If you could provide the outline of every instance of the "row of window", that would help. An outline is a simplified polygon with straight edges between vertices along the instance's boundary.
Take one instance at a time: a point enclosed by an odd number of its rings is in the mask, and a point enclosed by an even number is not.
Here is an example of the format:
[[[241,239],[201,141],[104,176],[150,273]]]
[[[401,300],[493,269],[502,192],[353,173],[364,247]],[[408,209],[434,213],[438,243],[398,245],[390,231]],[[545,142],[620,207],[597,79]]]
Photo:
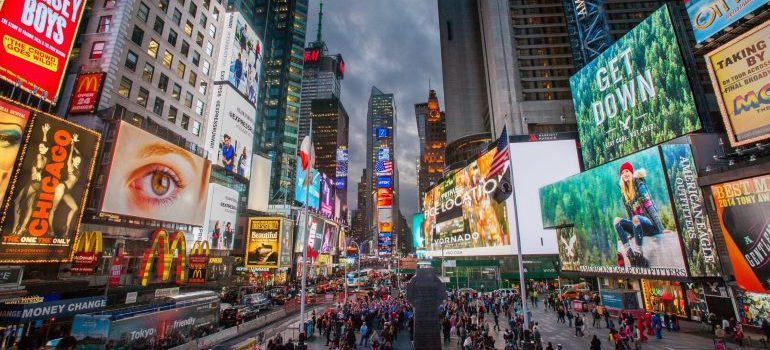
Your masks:
[[[123,75],[117,90],[117,94],[129,100],[133,86],[133,80]],[[150,99],[150,92],[143,87],[139,86],[135,102],[146,109]],[[201,123],[197,121],[193,121],[193,126],[191,131],[189,125],[190,118],[187,114],[183,114],[181,125],[184,129],[189,130],[196,136],[200,135]],[[157,115],[163,117],[163,113],[165,102],[162,96],[156,96],[151,110]],[[169,123],[176,124],[178,113],[178,109],[173,106],[169,106],[168,112],[165,116]],[[206,104],[201,99],[196,99],[194,110],[198,115],[202,115]],[[175,100],[180,101],[182,92],[181,87],[177,84],[173,84],[173,89],[171,95]],[[194,97],[192,93],[186,92],[183,104],[188,108],[193,109],[193,103]]]

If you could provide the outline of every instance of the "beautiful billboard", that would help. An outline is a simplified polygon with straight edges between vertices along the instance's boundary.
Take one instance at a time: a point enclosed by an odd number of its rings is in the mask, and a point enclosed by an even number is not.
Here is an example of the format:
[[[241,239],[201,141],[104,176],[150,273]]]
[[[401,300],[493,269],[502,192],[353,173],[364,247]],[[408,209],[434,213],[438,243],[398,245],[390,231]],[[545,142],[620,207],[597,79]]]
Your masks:
[[[113,156],[103,198],[101,211],[116,214],[199,226],[204,225],[208,183],[211,165],[209,161],[167,141],[161,139],[125,121],[121,121],[119,126],[113,151]]]
[[[3,142],[0,146],[1,151],[0,154],[0,198],[5,198],[6,190],[10,181],[15,162],[21,145],[24,140],[25,129],[30,117],[30,111],[15,104],[0,100],[0,135],[2,135]]]
[[[620,39],[598,57],[570,78],[570,83],[581,142],[584,167],[590,168],[700,129],[701,123],[696,108],[668,8],[664,5]]]
[[[2,207],[0,253],[0,263],[15,262],[22,263],[67,261],[72,258],[71,250],[77,243],[81,216],[84,209],[100,139],[99,134],[90,130],[48,114],[35,113],[27,125],[26,138],[14,167]],[[9,126],[9,152],[14,152],[14,137],[18,123]],[[17,112],[10,109],[9,113],[19,116]]]
[[[732,0],[728,1],[720,0],[690,0],[685,2],[687,7],[687,13],[690,18],[696,41],[700,43],[706,40],[718,32],[723,30],[748,14],[760,8],[766,4],[770,3],[770,0]]]
[[[277,268],[281,251],[280,237],[286,233],[281,232],[283,218],[277,217],[261,217],[259,218],[250,218],[249,222],[245,260],[245,267],[270,268]]]
[[[328,217],[332,217],[334,213],[334,179],[326,175],[325,173],[321,173],[321,178],[320,182],[321,188],[320,197],[320,213]]]
[[[770,111],[770,65],[765,54],[770,43],[770,21],[768,21],[711,52],[706,55],[706,60],[713,86],[720,91],[716,95],[717,99],[731,145],[739,146],[770,138],[770,118],[766,118]]]
[[[19,81],[22,89],[42,95],[47,102],[55,103],[60,91],[61,84],[69,59],[70,54],[86,3],[84,0],[61,1],[18,1],[0,1],[0,35],[3,41],[3,48],[0,52],[0,78],[14,84]]]
[[[211,161],[215,164],[222,167],[228,172],[235,173],[248,179],[250,175],[256,113],[256,109],[235,91],[229,84],[216,84],[214,92],[214,101],[210,109],[205,145]]]
[[[76,80],[70,102],[68,113],[73,114],[84,114],[95,113],[98,103],[99,96],[101,89],[104,73],[100,72],[92,72],[90,73],[80,73]]]
[[[196,237],[196,240],[209,241],[212,249],[232,250],[235,237],[236,223],[238,211],[238,207],[239,195],[238,191],[216,183],[209,183],[206,207],[206,214],[202,232],[203,237]]]
[[[770,289],[770,252],[767,248],[770,241],[770,191],[770,174],[756,177],[714,185],[711,186],[711,192],[724,237],[728,253],[738,286],[749,291],[767,293]]]
[[[667,185],[666,170],[658,147],[653,147],[568,178],[562,181],[540,188],[541,207],[543,223],[545,227],[565,227],[558,231],[559,253],[563,270],[596,273],[617,273],[644,276],[665,276],[688,277],[680,241],[682,231],[678,229],[674,208]],[[677,173],[687,170],[682,168],[670,171],[675,178]]]
[[[319,172],[315,169],[312,168],[310,178],[306,177],[306,172],[302,169],[300,160],[297,157],[297,171],[296,169],[297,176],[295,184],[295,200],[302,204],[307,200],[309,206],[319,211],[320,205],[321,177]]]
[[[248,24],[239,11],[225,13],[218,64],[214,79],[220,82],[226,81],[234,87],[245,97],[252,106],[256,106],[257,99],[259,95],[259,82],[262,59],[262,43],[254,31]]]

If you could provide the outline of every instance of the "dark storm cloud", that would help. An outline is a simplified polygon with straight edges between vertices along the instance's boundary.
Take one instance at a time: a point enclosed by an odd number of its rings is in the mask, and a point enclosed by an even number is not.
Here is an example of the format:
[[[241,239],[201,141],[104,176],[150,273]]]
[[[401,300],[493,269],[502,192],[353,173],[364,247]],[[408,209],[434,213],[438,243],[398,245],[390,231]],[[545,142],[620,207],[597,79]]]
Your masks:
[[[356,0],[326,0],[324,4],[323,37],[331,54],[341,53],[346,64],[346,72],[342,87],[342,99],[350,117],[350,165],[348,197],[353,209],[357,200],[357,187],[365,161],[365,136],[367,105],[372,85],[387,93],[394,93],[397,113],[396,138],[396,154],[399,171],[400,208],[409,223],[417,207],[417,183],[416,166],[419,156],[419,139],[417,134],[414,110],[414,104],[427,101],[429,80],[443,102],[437,8],[435,1],[394,0],[390,1]],[[308,16],[307,42],[315,42],[319,1],[311,0]]]

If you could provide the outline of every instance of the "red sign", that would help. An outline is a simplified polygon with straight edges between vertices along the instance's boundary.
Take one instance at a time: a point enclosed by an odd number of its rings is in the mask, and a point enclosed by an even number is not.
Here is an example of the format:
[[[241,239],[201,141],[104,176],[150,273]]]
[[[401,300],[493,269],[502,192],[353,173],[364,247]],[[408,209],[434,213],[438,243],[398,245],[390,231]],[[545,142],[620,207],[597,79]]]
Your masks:
[[[123,250],[122,246],[117,246],[114,257],[109,272],[108,283],[110,287],[116,287],[120,285],[120,281],[122,272],[122,266]]]
[[[98,103],[98,96],[103,75],[100,71],[96,73],[82,73],[78,76],[71,99],[69,109],[69,114],[94,113]]]
[[[0,78],[15,84],[17,79],[21,81],[21,89],[32,91],[38,86],[38,95],[46,94],[45,101],[54,102],[54,98],[59,94],[62,79],[85,6],[85,0],[55,1],[31,0],[0,1],[0,38],[2,38],[2,49],[0,49]]]
[[[98,259],[98,255],[92,252],[76,252],[74,258],[73,265],[70,272],[77,273],[93,273],[97,263]]]
[[[316,49],[310,49],[305,51],[304,56],[304,62],[316,62],[319,60],[320,56],[320,50]]]
[[[344,60],[340,59],[338,66],[338,68],[339,74],[341,78],[344,78],[345,67],[345,63]]]

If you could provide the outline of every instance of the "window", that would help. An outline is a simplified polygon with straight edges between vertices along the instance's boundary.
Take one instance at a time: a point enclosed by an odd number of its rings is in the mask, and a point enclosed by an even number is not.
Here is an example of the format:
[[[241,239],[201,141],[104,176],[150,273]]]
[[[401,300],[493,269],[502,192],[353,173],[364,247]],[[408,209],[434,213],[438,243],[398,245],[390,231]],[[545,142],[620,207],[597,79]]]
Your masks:
[[[111,8],[115,7],[116,3],[116,0],[105,0],[104,3],[104,8]]]
[[[183,41],[180,49],[182,54],[186,57],[187,57],[189,53],[190,45],[185,41]]]
[[[212,43],[207,41],[205,51],[206,51],[207,55],[211,57],[213,54],[213,45]]]
[[[194,89],[197,79],[197,75],[192,69],[189,74],[188,81],[188,82]]]
[[[201,123],[197,121],[193,121],[193,128],[192,132],[194,135],[198,136],[200,135]]]
[[[127,54],[126,60],[124,65],[129,69],[132,71],[135,71],[137,65],[138,59],[138,55],[133,52],[129,50]]]
[[[169,79],[169,77],[162,73],[161,72],[159,79],[158,85],[157,85],[159,89],[165,93],[167,90]]]
[[[200,54],[196,51],[193,52],[192,62],[195,66],[199,66],[200,60]]]
[[[119,95],[128,98],[130,94],[132,86],[132,81],[124,76],[123,76],[117,91]]]
[[[204,39],[204,35],[200,32],[197,32],[196,37],[196,44],[200,47],[202,47]]]
[[[220,14],[218,9],[216,8],[214,8],[213,13],[212,15],[215,20],[218,20],[219,16],[219,14]]]
[[[188,12],[193,18],[196,17],[197,13],[197,6],[192,0],[188,8]]]
[[[205,105],[203,101],[197,98],[195,110],[198,115],[202,115],[204,110]]]
[[[184,6],[186,0],[177,0],[178,3],[182,6]]]
[[[452,30],[451,23],[452,22],[448,21],[446,22],[447,38],[448,41],[452,41]]]
[[[172,29],[170,29],[167,40],[170,45],[175,46],[177,42],[177,38],[178,36],[177,32]]]
[[[135,102],[141,106],[146,107],[148,98],[149,98],[149,91],[141,87],[140,86],[139,91]]]
[[[169,0],[158,0],[158,8],[165,14],[169,7]]]
[[[143,2],[141,2],[137,13],[137,17],[141,20],[146,23],[148,19],[149,11],[149,7]]]
[[[178,101],[180,100],[181,92],[181,86],[175,83],[174,84],[172,90],[172,98],[173,98]]]
[[[210,64],[208,61],[204,60],[202,66],[202,72],[206,75],[208,75],[210,71]]]
[[[178,25],[180,25],[181,21],[182,14],[178,9],[174,9],[174,14],[173,12],[172,20]]]
[[[169,69],[171,69],[171,66],[173,59],[174,56],[168,50],[164,50],[164,53],[162,62],[163,66]]]
[[[150,57],[154,58],[158,57],[157,56],[159,45],[159,43],[153,39],[151,39],[150,43],[149,41],[147,52]]]
[[[186,66],[181,60],[179,61],[178,62],[176,68],[176,74],[179,78],[183,78],[185,73],[186,67]]]
[[[100,17],[98,26],[97,31],[99,33],[103,33],[108,32],[110,31],[111,23],[112,16],[110,15],[108,16],[102,16]]]
[[[183,29],[186,36],[191,37],[193,29],[193,25],[189,20],[185,23],[184,29]]]
[[[207,87],[208,83],[203,79],[201,79],[199,85],[199,92],[204,95],[205,95],[207,91]]]
[[[189,108],[192,108],[193,100],[193,94],[189,92],[186,92],[186,96],[185,98],[184,105]]]
[[[168,111],[167,118],[167,119],[170,123],[175,124],[177,119],[178,111],[176,107],[172,106],[170,106]]]
[[[155,21],[153,27],[154,31],[161,35],[162,35],[165,24],[165,22],[159,17],[161,16],[156,16]]]
[[[136,44],[140,46],[142,45],[143,40],[144,32],[139,26],[135,25],[134,25],[132,33],[131,40]]]
[[[92,44],[92,50],[91,48],[90,58],[93,59],[100,59],[103,55],[104,48],[105,46],[105,42],[103,41],[97,41]]]
[[[148,62],[146,62],[145,65],[143,72],[143,77],[142,75],[143,80],[150,82],[152,81],[154,74],[154,66],[152,65]]]
[[[209,33],[212,38],[214,38],[216,37],[217,29],[213,22],[209,27]]]
[[[204,0],[203,2],[203,6],[205,9],[209,9],[210,4],[210,0]]]
[[[181,122],[181,126],[186,130],[188,129],[189,125],[190,118],[188,115],[184,114],[183,115]]]
[[[199,24],[203,27],[205,27],[207,24],[207,16],[206,18],[205,14],[202,14],[199,20]]]
[[[154,113],[162,117],[164,105],[164,101],[160,96],[156,96],[154,101],[153,110]]]

